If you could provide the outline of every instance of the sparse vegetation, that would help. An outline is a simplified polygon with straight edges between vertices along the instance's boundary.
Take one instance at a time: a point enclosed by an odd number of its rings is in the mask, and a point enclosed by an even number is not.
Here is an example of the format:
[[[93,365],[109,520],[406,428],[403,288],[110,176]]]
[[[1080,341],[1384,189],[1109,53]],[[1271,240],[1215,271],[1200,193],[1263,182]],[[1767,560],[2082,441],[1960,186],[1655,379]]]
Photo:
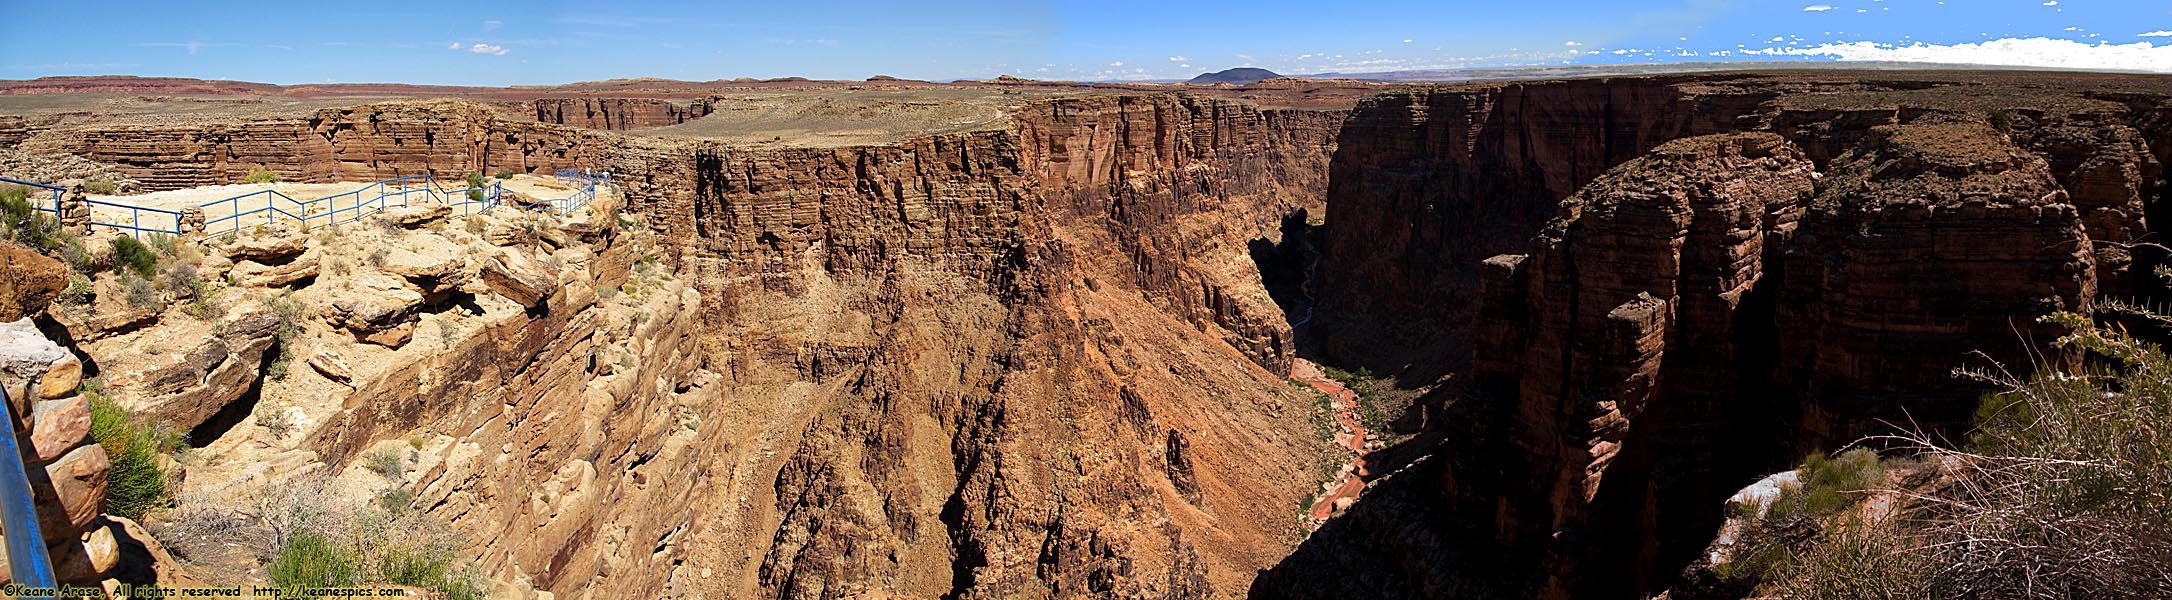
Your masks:
[[[167,475],[158,463],[158,455],[173,452],[180,448],[181,436],[161,431],[146,420],[135,417],[94,389],[82,390],[92,409],[91,438],[105,449],[110,464],[103,512],[139,520],[149,511],[166,503]]]
[[[294,423],[284,411],[266,410],[255,416],[254,420],[259,426],[263,427],[276,439],[283,439],[294,430]]]
[[[1941,471],[1937,485],[1904,491],[1896,501],[1908,504],[1895,516],[1880,519],[1849,497],[1822,495],[1881,478],[1867,450],[1848,452],[1830,461],[1805,461],[1802,488],[1775,500],[1762,523],[1772,524],[1809,515],[1823,523],[1821,534],[1761,568],[1738,568],[1763,581],[1759,594],[1795,599],[1904,598],[2172,598],[2172,541],[2160,527],[2172,513],[2172,443],[2163,424],[2172,421],[2172,359],[2156,344],[2133,337],[2124,326],[2106,326],[2083,314],[2061,313],[2045,318],[2072,331],[2057,344],[2086,352],[2087,362],[2079,368],[2047,363],[2025,380],[2000,371],[1965,371],[1960,374],[1999,385],[1999,391],[1985,398],[1977,414],[1977,428],[1961,448],[1943,447],[1920,435],[1885,439],[1920,454],[1924,464]],[[2096,316],[2172,326],[2172,317],[2117,301],[2103,300]],[[1774,551],[1753,545],[1752,557]]]
[[[367,260],[373,267],[382,268],[384,267],[389,256],[390,248],[382,246],[379,246],[367,255]]]
[[[471,234],[480,235],[484,233],[485,229],[485,220],[479,215],[471,215],[466,218],[464,226],[464,230]]]
[[[398,481],[404,477],[405,471],[405,458],[398,450],[390,448],[370,453],[365,457],[365,467],[389,480]]]
[[[118,283],[124,288],[124,297],[129,306],[135,309],[141,310],[157,308],[160,304],[156,286],[150,280],[136,276],[132,273],[124,273]]]
[[[57,221],[36,210],[30,199],[31,188],[13,184],[0,186],[0,236],[39,251],[51,251],[62,247],[70,238],[60,231]]]
[[[283,588],[346,586],[357,584],[357,570],[352,554],[324,535],[311,531],[301,533],[281,547],[266,568],[267,575],[272,585]]]
[[[113,237],[110,242],[116,266],[125,268],[142,278],[153,277],[158,263],[158,255],[138,240],[125,236]]]
[[[502,180],[508,180],[515,176],[515,172],[511,170],[502,170],[497,173],[496,178]]]
[[[271,351],[276,353],[266,364],[264,370],[265,376],[275,380],[283,380],[288,376],[294,352],[294,340],[299,332],[303,308],[299,303],[282,295],[275,297],[267,297],[262,300],[278,321],[275,331],[275,344]]]
[[[266,184],[277,183],[280,179],[279,174],[261,166],[252,169],[244,178],[244,182],[250,184]]]
[[[83,191],[90,194],[105,195],[111,195],[119,192],[119,185],[109,175],[98,175],[85,180],[81,185]]]
[[[73,277],[66,288],[61,291],[58,298],[64,303],[74,305],[87,305],[92,303],[96,297],[95,287],[88,279],[81,277]]]

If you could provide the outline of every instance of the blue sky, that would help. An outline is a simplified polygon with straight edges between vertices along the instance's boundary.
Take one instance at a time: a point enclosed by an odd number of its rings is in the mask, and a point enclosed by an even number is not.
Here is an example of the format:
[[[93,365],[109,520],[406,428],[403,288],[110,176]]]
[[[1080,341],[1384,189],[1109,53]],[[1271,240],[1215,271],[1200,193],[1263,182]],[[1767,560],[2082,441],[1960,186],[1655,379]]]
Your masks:
[[[280,83],[381,82],[476,85],[547,84],[621,77],[660,77],[691,80],[795,76],[854,80],[876,75],[942,80],[1000,75],[1077,80],[1172,79],[1237,66],[1259,66],[1290,74],[1542,64],[1746,60],[1903,60],[2172,71],[2172,1],[2138,0],[1685,0],[1632,3],[1585,0],[1538,2],[1388,1],[1384,2],[982,1],[927,3],[870,0],[743,2],[424,1],[322,2],[0,0],[0,78],[98,74],[195,77]]]

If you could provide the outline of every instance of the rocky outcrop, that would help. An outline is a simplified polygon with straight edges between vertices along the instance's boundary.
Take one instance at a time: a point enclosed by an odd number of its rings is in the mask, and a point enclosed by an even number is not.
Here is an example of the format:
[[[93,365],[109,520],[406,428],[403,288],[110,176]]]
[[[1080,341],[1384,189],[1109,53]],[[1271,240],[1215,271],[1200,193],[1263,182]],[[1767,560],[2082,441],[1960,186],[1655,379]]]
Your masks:
[[[1495,533],[1510,546],[1544,545],[1540,560],[1551,564],[1543,597],[1581,597],[1634,580],[1702,546],[1666,547],[1669,530],[1709,528],[1718,521],[1717,507],[1703,503],[1714,480],[1727,480],[1760,466],[1746,453],[1729,452],[1743,433],[1763,426],[1754,391],[1741,389],[1771,350],[1763,328],[1770,317],[1765,263],[1793,231],[1812,192],[1814,167],[1800,151],[1776,135],[1758,132],[1679,139],[1608,172],[1573,196],[1534,241],[1530,255],[1489,259],[1474,367],[1486,421],[1464,426],[1504,431],[1499,460],[1472,470],[1477,461],[1451,463],[1446,486],[1471,501],[1501,500]],[[1660,461],[1692,476],[1658,480],[1654,471]],[[1554,532],[1548,539],[1526,539],[1533,532]]]
[[[538,99],[533,102],[535,117],[539,122],[606,130],[624,130],[674,125],[705,116],[710,112],[711,104],[705,99],[684,103],[658,99],[634,98],[605,98],[583,97]]]
[[[0,320],[14,320],[35,315],[43,311],[68,282],[68,268],[58,261],[12,243],[0,242]]]

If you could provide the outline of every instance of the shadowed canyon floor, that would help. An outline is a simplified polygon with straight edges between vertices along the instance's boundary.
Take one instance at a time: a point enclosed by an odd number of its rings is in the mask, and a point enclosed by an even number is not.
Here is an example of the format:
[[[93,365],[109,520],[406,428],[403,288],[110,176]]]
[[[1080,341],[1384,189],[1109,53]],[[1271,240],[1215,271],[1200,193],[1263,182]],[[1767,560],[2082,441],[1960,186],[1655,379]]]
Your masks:
[[[152,191],[234,184],[261,168],[294,185],[360,182],[413,173],[543,175],[565,166],[610,171],[612,191],[574,220],[501,213],[472,222],[443,215],[337,232],[268,230],[199,244],[211,257],[191,267],[236,289],[213,310],[132,306],[112,273],[91,277],[98,299],[47,317],[121,405],[203,434],[175,508],[315,477],[335,496],[401,492],[452,531],[504,594],[571,598],[1450,597],[1635,598],[1663,591],[1719,529],[1725,497],[1765,474],[1903,419],[1955,433],[1980,390],[1948,376],[1976,353],[2016,368],[2057,332],[2032,326],[2040,314],[2087,307],[2099,294],[2161,297],[2156,236],[2172,151],[2172,79],[2142,76],[1822,70],[1407,86],[1274,79],[1248,86],[1072,86],[1035,82],[621,82],[538,90],[293,89],[212,82],[16,82],[0,100],[0,138],[28,155],[72,155]],[[1361,398],[1314,363],[1383,375]],[[244,581],[249,557],[213,557],[205,581]],[[397,474],[371,472],[386,452],[405,457]],[[304,307],[274,319],[260,296]],[[1375,422],[1360,406],[1393,406]]]

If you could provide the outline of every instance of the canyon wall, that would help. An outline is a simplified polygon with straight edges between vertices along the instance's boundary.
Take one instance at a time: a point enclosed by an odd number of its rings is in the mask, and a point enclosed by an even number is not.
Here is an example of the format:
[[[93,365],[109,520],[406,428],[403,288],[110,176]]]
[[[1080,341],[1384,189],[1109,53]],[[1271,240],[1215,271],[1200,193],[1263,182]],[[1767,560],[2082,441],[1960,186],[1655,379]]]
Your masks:
[[[311,182],[359,181],[426,173],[453,179],[472,173],[494,174],[502,171],[547,174],[556,168],[589,165],[603,143],[591,131],[512,118],[479,104],[456,101],[403,101],[317,111],[307,116],[212,122],[72,125],[31,133],[23,144],[27,151],[76,154],[111,166],[153,191],[241,182],[253,169],[270,169],[284,181]]]
[[[2152,293],[2161,256],[2141,245],[2165,184],[2150,138],[2161,125],[2162,89],[2104,102],[2079,90],[2162,83],[2103,77],[2061,88],[2022,85],[2005,78],[1909,76],[1830,78],[1804,75],[1621,79],[1435,88],[1374,96],[1350,116],[1330,175],[1328,247],[1321,264],[1321,349],[1332,354],[1462,384],[1441,387],[1440,449],[1370,493],[1341,528],[1325,529],[1253,587],[1271,598],[1397,592],[1319,579],[1325,572],[1383,564],[1404,587],[1552,598],[1634,597],[1660,591],[1717,527],[1721,497],[1766,471],[1864,437],[1916,426],[1940,436],[1965,431],[1981,385],[1953,376],[1963,366],[2028,372],[2058,334],[2035,319],[2055,310],[2086,310],[2097,293]],[[1426,563],[1425,555],[1463,557],[1449,566]]]
[[[537,99],[533,103],[535,121],[602,130],[623,130],[674,125],[705,116],[712,110],[708,99],[699,99],[683,104],[668,100],[641,98],[605,98],[582,97]]]
[[[1333,117],[1311,117],[1277,129],[1262,112],[1234,103],[1161,95],[1031,103],[1014,116],[1017,129],[932,136],[872,147],[748,149],[718,143],[630,142],[602,158],[670,247],[665,254],[703,294],[703,348],[725,391],[719,433],[737,440],[713,485],[742,505],[696,511],[687,539],[743,541],[679,546],[688,566],[719,574],[696,589],[739,590],[776,597],[827,597],[879,591],[920,597],[1103,596],[1199,597],[1235,593],[1299,533],[1293,507],[1324,474],[1316,470],[1328,443],[1310,435],[1307,398],[1261,365],[1287,361],[1287,333],[1258,333],[1281,319],[1244,262],[1252,228],[1214,226],[1223,217],[1271,225],[1291,206],[1317,205],[1318,178],[1248,185],[1227,201],[1217,185],[1148,194],[1167,206],[1125,213],[1138,199],[1098,200],[1093,195],[1178,179],[1180,171],[1318,171],[1328,153],[1295,142],[1326,140]],[[1117,236],[1196,242],[1198,259],[1139,264]],[[1036,165],[1056,153],[1097,164],[1074,179]],[[1166,136],[1122,135],[1118,130],[1159,119]],[[1219,295],[1261,299],[1245,320]],[[1282,345],[1226,343],[1278,335]]]

